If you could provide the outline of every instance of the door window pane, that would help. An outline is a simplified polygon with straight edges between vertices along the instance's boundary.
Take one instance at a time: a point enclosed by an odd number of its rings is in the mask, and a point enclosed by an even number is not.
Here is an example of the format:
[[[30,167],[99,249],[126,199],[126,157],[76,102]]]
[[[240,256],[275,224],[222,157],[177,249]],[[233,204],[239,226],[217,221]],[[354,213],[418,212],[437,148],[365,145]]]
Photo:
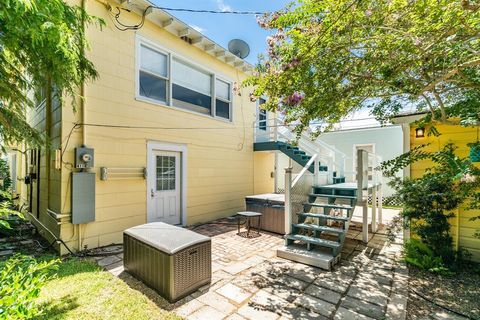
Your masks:
[[[158,191],[175,190],[176,184],[176,157],[172,156],[156,156],[156,190]]]

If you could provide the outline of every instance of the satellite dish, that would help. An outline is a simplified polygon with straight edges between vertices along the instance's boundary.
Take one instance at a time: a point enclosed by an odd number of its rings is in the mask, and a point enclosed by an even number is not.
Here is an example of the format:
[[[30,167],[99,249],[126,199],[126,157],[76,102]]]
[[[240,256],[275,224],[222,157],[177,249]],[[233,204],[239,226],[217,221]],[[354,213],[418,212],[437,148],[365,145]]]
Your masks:
[[[238,57],[242,59],[246,58],[249,55],[250,51],[249,45],[244,41],[239,39],[234,39],[229,41],[228,46],[228,50],[232,53]]]

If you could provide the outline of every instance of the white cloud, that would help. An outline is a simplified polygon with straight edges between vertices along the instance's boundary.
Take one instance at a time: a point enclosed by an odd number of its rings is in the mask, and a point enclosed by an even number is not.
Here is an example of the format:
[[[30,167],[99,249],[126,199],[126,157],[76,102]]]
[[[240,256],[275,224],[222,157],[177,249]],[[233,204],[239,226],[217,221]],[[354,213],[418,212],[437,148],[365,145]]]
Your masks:
[[[195,25],[191,25],[192,28],[197,31],[201,33],[202,33],[206,30],[205,29],[199,26]]]
[[[224,0],[216,0],[216,3],[219,10],[223,12],[228,11],[232,11],[232,7],[230,5],[226,4],[225,4]]]

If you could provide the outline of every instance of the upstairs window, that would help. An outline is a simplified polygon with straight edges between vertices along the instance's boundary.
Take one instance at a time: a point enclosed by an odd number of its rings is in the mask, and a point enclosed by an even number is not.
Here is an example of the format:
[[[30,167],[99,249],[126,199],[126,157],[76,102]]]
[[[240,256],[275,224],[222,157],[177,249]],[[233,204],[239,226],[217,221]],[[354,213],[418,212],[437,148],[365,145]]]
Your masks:
[[[212,91],[212,75],[201,71],[182,62],[176,59],[173,59],[172,64],[172,92],[173,106],[190,110],[205,114],[211,114],[212,106],[212,99],[211,95]]]
[[[152,49],[141,44],[140,49],[140,59],[139,82],[139,94],[144,97],[165,103],[167,102],[168,82],[168,69],[167,65],[168,59],[167,55]]]
[[[224,120],[232,120],[232,86],[231,82],[219,79],[215,73],[207,70],[173,54],[157,48],[157,46],[145,40],[140,40],[138,44],[138,86],[137,97],[151,102],[182,109]]]
[[[216,104],[216,116],[227,119],[231,119],[231,93],[230,84],[222,80],[216,79],[216,88],[215,86],[216,98],[215,102]]]

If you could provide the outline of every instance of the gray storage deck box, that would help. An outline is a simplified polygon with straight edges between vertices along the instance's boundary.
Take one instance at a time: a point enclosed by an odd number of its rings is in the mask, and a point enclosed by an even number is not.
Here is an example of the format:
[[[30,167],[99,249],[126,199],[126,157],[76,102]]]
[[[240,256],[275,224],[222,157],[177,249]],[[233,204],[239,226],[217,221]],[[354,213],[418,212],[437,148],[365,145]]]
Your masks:
[[[195,291],[200,287],[211,282],[211,239],[207,237],[186,229],[159,222],[136,226],[124,231],[124,266],[125,270],[143,282],[148,286],[156,290],[169,301],[173,302]]]

